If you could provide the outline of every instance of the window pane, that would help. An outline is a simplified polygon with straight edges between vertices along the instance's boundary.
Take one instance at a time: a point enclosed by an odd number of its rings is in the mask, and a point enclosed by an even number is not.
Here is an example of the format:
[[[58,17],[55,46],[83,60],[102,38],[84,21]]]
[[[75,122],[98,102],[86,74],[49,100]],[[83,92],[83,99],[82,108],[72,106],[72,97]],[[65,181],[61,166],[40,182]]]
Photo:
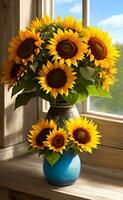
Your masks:
[[[110,93],[112,97],[112,99],[103,98],[95,97],[91,97],[89,100],[89,110],[91,111],[95,111],[108,113],[120,115],[123,115],[123,1],[121,0],[114,1],[112,0],[102,0],[104,1],[91,0],[90,5],[90,25],[100,27],[104,29],[102,30],[108,31],[108,32],[112,38],[113,42],[120,51],[121,56],[116,64],[118,73],[117,72],[116,79],[117,79],[115,83],[111,88]]]
[[[63,18],[66,16],[73,16],[77,19],[80,19],[81,21],[82,17],[82,0],[55,0],[54,3],[54,14],[55,18],[57,16],[61,16]]]

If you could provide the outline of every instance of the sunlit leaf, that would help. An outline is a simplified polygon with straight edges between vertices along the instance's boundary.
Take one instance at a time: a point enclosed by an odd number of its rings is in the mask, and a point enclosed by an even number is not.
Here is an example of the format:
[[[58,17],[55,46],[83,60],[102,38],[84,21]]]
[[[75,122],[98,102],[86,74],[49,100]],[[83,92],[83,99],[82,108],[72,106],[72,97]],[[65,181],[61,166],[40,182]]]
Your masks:
[[[112,98],[109,93],[110,92],[108,92],[104,90],[102,89],[104,88],[99,87],[94,86],[96,85],[89,85],[87,88],[89,95],[90,96],[98,96],[103,97]]]
[[[54,152],[50,151],[49,150],[46,154],[45,152],[45,158],[52,167],[57,161],[58,161],[61,156],[61,154],[59,153]]]

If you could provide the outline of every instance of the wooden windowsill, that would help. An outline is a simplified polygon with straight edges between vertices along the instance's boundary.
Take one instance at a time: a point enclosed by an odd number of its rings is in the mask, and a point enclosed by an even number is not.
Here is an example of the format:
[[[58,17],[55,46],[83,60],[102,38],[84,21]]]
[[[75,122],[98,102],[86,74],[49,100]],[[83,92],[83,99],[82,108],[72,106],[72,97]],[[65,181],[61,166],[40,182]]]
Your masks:
[[[96,171],[85,165],[82,165],[81,174],[80,178],[78,179],[76,183],[70,186],[62,187],[51,186],[47,184],[47,183],[43,176],[42,168],[42,164],[41,160],[38,156],[34,154],[30,155],[31,154],[27,154],[7,161],[1,161],[0,164],[0,187],[3,187],[11,189],[15,191],[21,192],[53,200],[109,200],[119,200],[123,199],[123,189],[122,191],[123,185],[122,180],[115,179],[103,176],[104,175],[99,175]]]

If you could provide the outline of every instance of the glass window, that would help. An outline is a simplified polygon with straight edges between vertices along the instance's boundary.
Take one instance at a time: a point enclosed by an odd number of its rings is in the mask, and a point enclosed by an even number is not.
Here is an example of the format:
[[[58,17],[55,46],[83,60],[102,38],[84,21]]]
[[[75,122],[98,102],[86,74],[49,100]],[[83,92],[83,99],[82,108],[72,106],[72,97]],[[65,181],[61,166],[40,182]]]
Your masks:
[[[55,0],[54,3],[54,15],[55,17],[59,16],[63,18],[66,16],[71,16],[71,15],[75,17],[76,19],[80,19],[81,21],[82,17],[82,0]]]
[[[113,42],[120,52],[120,57],[117,63],[116,62],[117,72],[115,84],[111,87],[110,93],[112,97],[112,99],[103,98],[97,97],[93,97],[89,98],[88,103],[88,111],[97,112],[108,113],[112,114],[123,115],[123,64],[123,1],[121,0],[114,1],[110,0],[96,1],[98,0],[91,0],[90,3],[90,25],[98,27],[100,27],[104,30],[108,32],[112,38]]]

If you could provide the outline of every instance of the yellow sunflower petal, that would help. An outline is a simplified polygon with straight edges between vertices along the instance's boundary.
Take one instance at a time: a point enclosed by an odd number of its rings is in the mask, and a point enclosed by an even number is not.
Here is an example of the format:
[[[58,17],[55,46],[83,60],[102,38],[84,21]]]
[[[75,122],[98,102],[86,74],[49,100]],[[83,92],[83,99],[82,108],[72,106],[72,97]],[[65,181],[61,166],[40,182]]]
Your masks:
[[[57,17],[56,22],[56,23],[60,23],[61,24],[63,28],[67,29],[71,29],[72,31],[81,32],[83,28],[82,25],[82,21],[81,20],[79,21],[80,20],[75,20],[73,16],[68,17],[67,15],[63,20],[59,17]]]
[[[40,70],[38,79],[39,81],[40,87],[48,93],[50,92],[51,95],[55,98],[57,98],[58,94],[65,94],[67,96],[69,92],[70,89],[72,89],[75,82],[76,76],[75,77],[75,72],[72,71],[73,69],[64,64],[63,63],[62,65],[63,61],[57,62],[56,61],[53,65],[49,60],[46,67],[44,64],[41,70]]]
[[[39,19],[37,18],[33,20],[32,21],[30,25],[30,29],[35,31],[39,31],[39,29],[43,27],[45,25],[49,25],[49,24],[54,22],[55,21],[48,16],[44,16],[44,17]]]
[[[98,131],[97,130],[97,126],[92,123],[92,121],[89,121],[85,118],[84,118],[78,117],[80,118],[72,119],[72,118],[67,121],[66,120],[67,131],[68,129],[68,134],[71,140],[76,144],[80,151],[86,151],[90,153],[92,153],[92,148],[97,148],[97,144],[101,143],[100,142],[100,136]]]
[[[26,69],[24,65],[20,64],[16,64],[14,60],[6,60],[3,65],[2,74],[3,74],[2,81],[3,82],[6,84],[8,84],[8,89],[9,89],[14,85],[16,84],[17,80],[18,80],[23,76],[26,71]]]
[[[83,33],[84,36],[83,36],[87,42],[89,47],[88,48],[88,55],[90,55],[90,61],[92,61],[94,60],[96,66],[105,67],[109,67],[111,64],[111,62],[115,62],[118,57],[119,57],[119,53],[116,49],[116,48],[112,46],[112,42],[110,37],[108,36],[107,32],[105,32],[100,29],[89,27],[91,28],[86,28],[82,30],[84,30]]]
[[[47,141],[44,142],[44,145],[54,152],[61,152],[59,153],[63,154],[63,150],[67,149],[66,148],[66,146],[68,142],[68,137],[65,131],[63,131],[65,130],[61,128],[57,130],[53,130],[50,134],[49,136],[48,134]]]
[[[54,34],[54,38],[53,38],[48,42],[50,43],[47,48],[48,48],[50,53],[53,57],[53,60],[57,60],[61,59],[66,63],[67,63],[69,67],[72,63],[73,64],[77,65],[77,60],[82,60],[84,56],[84,53],[86,53],[88,49],[86,48],[88,47],[86,43],[82,41],[82,38],[80,38],[77,32],[75,33],[71,30],[67,31],[66,29],[64,32],[60,29],[58,29],[58,32]]]
[[[30,133],[28,135],[28,140],[31,146],[34,148],[44,149],[45,148],[44,143],[45,140],[46,142],[47,138],[47,137],[50,133],[51,132],[55,129],[57,128],[57,127],[54,121],[52,120],[48,121],[47,119],[45,120],[41,120],[36,124],[32,126],[32,130],[30,130]]]
[[[25,66],[28,62],[29,61],[33,61],[32,56],[33,58],[40,52],[39,49],[41,48],[41,44],[43,43],[42,39],[41,39],[39,34],[34,32],[33,34],[33,32],[29,30],[24,30],[26,31],[20,31],[18,37],[16,37],[10,41],[8,51],[10,60],[11,59],[15,59],[16,63],[21,64],[22,62]],[[31,59],[30,57],[31,55]]]

